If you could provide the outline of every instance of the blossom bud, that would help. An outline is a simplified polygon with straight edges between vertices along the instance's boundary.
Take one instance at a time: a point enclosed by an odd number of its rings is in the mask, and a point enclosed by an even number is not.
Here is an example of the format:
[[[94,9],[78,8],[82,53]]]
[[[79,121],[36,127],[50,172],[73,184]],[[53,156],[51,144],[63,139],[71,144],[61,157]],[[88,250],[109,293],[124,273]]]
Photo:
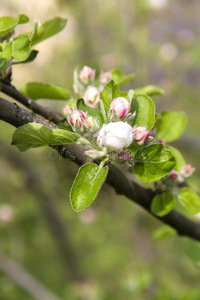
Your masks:
[[[126,99],[122,97],[114,98],[110,105],[110,111],[111,119],[114,121],[120,120],[127,116],[131,108],[130,104]]]
[[[94,80],[95,75],[95,71],[89,67],[88,66],[84,66],[82,70],[80,71],[79,76],[79,77],[83,83],[84,82],[86,84],[87,84],[89,80]]]
[[[72,114],[70,118],[70,123],[74,128],[75,129],[82,128],[84,124],[84,119],[85,121],[86,116],[84,112],[80,110],[75,110]]]
[[[106,153],[102,151],[92,150],[88,150],[84,152],[84,154],[93,159],[101,158],[105,156],[106,154]]]
[[[180,172],[181,175],[185,178],[186,178],[192,175],[195,170],[195,168],[194,168],[189,164],[184,166],[183,166]]]
[[[158,143],[160,143],[164,145],[165,147],[166,143],[164,140],[159,140]]]
[[[144,142],[148,134],[148,132],[146,128],[147,127],[136,127],[133,131],[133,139],[140,145],[142,145]]]
[[[123,162],[129,162],[131,160],[131,156],[129,152],[124,151],[118,154],[118,158]]]
[[[66,105],[63,109],[63,114],[66,116],[71,116],[72,112],[73,114],[74,109],[68,105]]]
[[[83,98],[85,102],[88,106],[90,106],[94,108],[98,108],[97,107],[99,103],[100,99],[99,91],[95,87],[89,86],[86,90],[84,95]]]
[[[174,169],[169,173],[168,172],[167,177],[172,180],[173,180],[173,181],[177,179],[178,175],[177,171]]]
[[[103,72],[101,75],[101,84],[105,85],[107,83],[112,79],[112,74],[109,72]]]
[[[86,127],[90,129],[90,131],[95,132],[99,129],[99,123],[97,119],[93,117],[89,116],[90,117],[87,117],[85,121]]]
[[[108,124],[104,124],[98,134],[97,140],[101,148],[103,146],[107,148],[108,148],[108,150],[116,152],[120,152],[125,148],[129,146],[132,142],[133,141],[132,128],[129,124],[125,122],[120,121],[118,122],[112,122]]]

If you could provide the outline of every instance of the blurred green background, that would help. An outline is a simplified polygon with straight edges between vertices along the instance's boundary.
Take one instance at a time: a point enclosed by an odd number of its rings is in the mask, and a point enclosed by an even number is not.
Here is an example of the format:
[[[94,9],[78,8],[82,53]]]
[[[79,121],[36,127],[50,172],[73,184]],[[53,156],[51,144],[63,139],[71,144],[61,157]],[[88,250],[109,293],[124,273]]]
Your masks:
[[[25,270],[38,281],[37,289],[47,289],[41,299],[50,300],[48,292],[64,300],[141,300],[145,299],[158,300],[200,300],[200,247],[184,238],[174,237],[155,242],[155,231],[162,225],[137,206],[121,196],[117,196],[111,188],[105,185],[94,204],[84,212],[77,214],[70,207],[68,195],[72,183],[78,169],[76,165],[59,157],[48,148],[31,150],[22,154],[10,145],[14,128],[0,121],[0,294],[0,300],[29,300],[38,299],[32,293],[12,279],[8,271],[16,273],[16,278],[21,278]],[[174,144],[183,152],[187,162],[196,167],[196,171],[189,182],[198,192],[199,164],[200,156],[199,121],[200,103],[199,99],[200,87],[199,81],[200,69],[200,1],[196,0],[100,0],[17,0],[1,0],[0,16],[7,15],[15,16],[21,13],[27,13],[32,22],[18,28],[19,32],[26,26],[26,31],[30,30],[34,19],[44,21],[57,15],[68,18],[68,25],[60,34],[46,41],[37,47],[40,51],[36,60],[29,65],[17,65],[13,70],[13,84],[17,87],[28,81],[39,81],[60,84],[72,90],[73,69],[77,66],[87,65],[99,71],[118,68],[127,74],[133,72],[137,75],[134,82],[125,87],[134,89],[149,84],[157,85],[165,89],[165,96],[154,98],[158,110],[164,109],[185,110],[188,116],[188,125],[184,136]],[[45,105],[49,105],[59,111],[64,103],[41,102]],[[22,269],[13,266],[11,261],[6,265],[10,258],[18,262]]]

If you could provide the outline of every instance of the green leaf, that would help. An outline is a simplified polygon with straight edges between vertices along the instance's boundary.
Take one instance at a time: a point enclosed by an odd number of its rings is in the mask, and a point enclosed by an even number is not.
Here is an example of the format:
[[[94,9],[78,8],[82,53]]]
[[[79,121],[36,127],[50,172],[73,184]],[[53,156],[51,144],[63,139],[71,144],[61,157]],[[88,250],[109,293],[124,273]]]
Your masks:
[[[154,144],[143,148],[137,151],[136,152],[134,158],[133,172],[138,179],[144,182],[150,182],[155,181],[166,175],[175,167],[176,163],[176,161],[171,151],[165,149],[164,146],[160,143],[156,144]]]
[[[111,69],[112,79],[119,85],[117,86],[121,86],[125,84],[134,79],[135,75],[133,74],[126,75],[122,73],[119,69],[113,69],[112,71]]]
[[[11,57],[12,55],[12,42],[7,42],[9,43],[4,43],[0,44],[0,58],[7,59]]]
[[[88,115],[89,115],[96,118],[99,121],[100,125],[101,128],[104,122],[104,119],[100,110],[96,108],[91,107],[86,105],[83,99],[82,98],[77,100],[77,109],[80,110],[81,110],[88,113]]]
[[[176,160],[176,165],[175,170],[177,170],[179,172],[184,165],[186,165],[186,162],[184,158],[179,150],[173,146],[169,146],[168,144],[167,149],[168,149],[172,152]]]
[[[21,126],[14,132],[13,137],[12,145],[15,145],[21,151],[25,151],[30,148],[33,148],[42,146],[47,145],[61,145],[65,144],[76,143],[78,136],[78,134],[66,131],[67,130],[57,129],[50,129],[46,127],[43,125],[36,123],[31,123]]]
[[[162,95],[164,94],[164,90],[156,86],[152,85],[150,85],[137,89],[134,90],[135,94],[145,94],[150,96],[157,95]]]
[[[167,192],[162,194],[161,194],[154,197],[151,204],[151,212],[156,215],[159,216],[163,216],[169,213],[173,208],[175,204],[175,199],[173,195],[171,193]]]
[[[106,84],[100,94],[100,98],[101,98],[105,107],[106,112],[109,112],[110,106],[111,103],[114,98],[120,97],[120,94],[118,86],[112,79],[111,81]]]
[[[11,31],[19,24],[25,23],[29,21],[29,19],[25,14],[21,14],[17,17],[12,17],[8,16],[0,17],[0,35],[3,35],[9,33]]]
[[[55,17],[55,18],[49,20],[45,22],[41,25],[44,30],[43,34],[39,35],[38,34],[33,38],[32,42],[32,46],[45,40],[60,32],[65,27],[67,23],[67,19],[64,19],[59,17]]]
[[[35,20],[33,26],[33,31],[29,33],[30,39],[31,41],[31,45],[35,44],[34,43],[36,44],[38,39],[42,38],[41,37],[44,33],[44,29],[40,22],[37,20]]]
[[[99,166],[93,163],[87,163],[80,168],[78,173],[76,177],[70,192],[70,199],[73,209],[77,212],[79,212],[87,208],[93,202],[97,195],[106,178],[108,170],[108,166],[107,166],[103,168],[99,168]]]
[[[155,241],[163,240],[163,239],[177,235],[176,234],[176,230],[175,230],[172,228],[168,226],[162,226],[159,228],[155,231],[154,231],[152,236]]]
[[[199,241],[191,240],[193,239],[188,239],[187,241],[186,252],[189,258],[199,267],[200,267],[200,243]]]
[[[16,62],[12,62],[12,65],[21,64],[29,63],[30,62],[34,61],[37,56],[39,52],[40,51],[34,50],[32,50],[29,56],[26,60],[19,62],[20,61]]]
[[[182,134],[185,129],[187,122],[187,118],[184,112],[163,111],[162,111],[160,114],[161,114],[162,118],[163,119],[161,124],[157,127],[157,135],[158,139],[164,140],[168,142],[171,142],[179,138]]]
[[[178,196],[179,199],[181,203],[183,203],[186,209],[190,212],[194,214],[199,213],[200,211],[200,199],[197,193],[193,190],[189,188],[182,188]]]
[[[41,82],[29,82],[20,87],[20,91],[26,95],[30,98],[34,100],[41,99],[52,99],[67,100],[71,98],[70,92],[64,88],[57,85],[40,83]]]
[[[132,101],[131,105],[134,109],[136,113],[136,115],[133,121],[133,123],[132,125],[142,126],[146,126],[147,128],[147,130],[149,130],[154,126],[155,118],[155,107],[154,103],[152,99],[146,95],[139,95],[138,93]]]
[[[19,61],[21,61],[26,60],[29,56],[31,51],[30,50],[30,42],[31,42],[29,38],[28,34],[23,34],[16,37],[12,43],[12,57]]]

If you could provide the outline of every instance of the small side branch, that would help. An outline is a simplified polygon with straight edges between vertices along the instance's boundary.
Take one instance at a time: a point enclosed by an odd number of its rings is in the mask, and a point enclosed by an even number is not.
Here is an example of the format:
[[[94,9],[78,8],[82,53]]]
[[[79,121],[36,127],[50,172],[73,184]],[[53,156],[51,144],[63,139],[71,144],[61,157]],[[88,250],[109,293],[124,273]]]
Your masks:
[[[37,300],[60,300],[62,299],[55,295],[44,286],[17,262],[14,260],[5,256],[4,254],[0,252],[0,270],[2,271],[9,276],[19,285]]]
[[[38,114],[42,116],[46,119],[55,123],[59,123],[63,118],[62,115],[59,114],[45,107],[29,98],[25,95],[23,94],[14,87],[12,85],[8,85],[2,82],[1,83],[1,92],[11,97],[19,102],[25,106],[33,111],[33,112]]]

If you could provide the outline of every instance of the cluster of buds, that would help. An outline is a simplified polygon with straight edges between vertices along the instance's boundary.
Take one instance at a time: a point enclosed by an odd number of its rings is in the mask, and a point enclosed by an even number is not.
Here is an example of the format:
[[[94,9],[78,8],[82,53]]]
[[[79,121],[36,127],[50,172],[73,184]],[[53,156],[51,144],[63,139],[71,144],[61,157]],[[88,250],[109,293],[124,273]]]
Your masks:
[[[174,169],[166,176],[173,181],[182,182],[187,178],[191,176],[195,170],[195,168],[193,168],[189,163],[188,165],[184,165],[181,169],[180,172],[178,172]]]
[[[99,129],[99,124],[96,118],[95,118],[91,116],[87,116],[87,114],[80,110],[74,110],[69,119],[69,123],[70,123],[72,127],[75,132],[82,132],[82,134],[85,130],[90,132],[93,133],[97,132]]]

